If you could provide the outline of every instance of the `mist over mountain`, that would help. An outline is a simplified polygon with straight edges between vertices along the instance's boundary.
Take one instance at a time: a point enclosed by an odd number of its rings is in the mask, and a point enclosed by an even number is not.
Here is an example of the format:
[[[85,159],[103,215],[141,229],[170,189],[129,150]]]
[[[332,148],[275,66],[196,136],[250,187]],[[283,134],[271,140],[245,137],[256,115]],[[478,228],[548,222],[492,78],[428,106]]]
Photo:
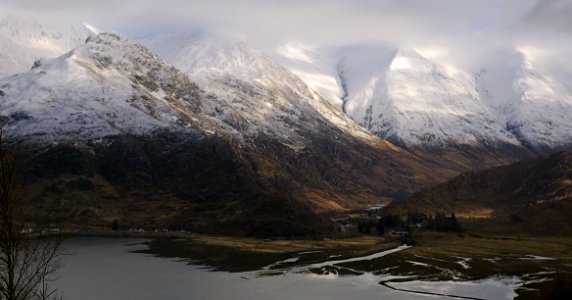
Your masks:
[[[19,18],[9,15],[0,15],[0,78],[7,75],[27,71],[31,69],[35,61],[38,61],[55,58],[76,47],[80,46],[92,32],[88,26],[81,24],[77,24],[62,22],[56,22],[40,23]]]
[[[567,77],[554,73],[537,58],[533,50],[524,48],[495,53],[495,59],[483,60],[481,66],[474,71],[468,71],[450,64],[444,64],[429,58],[420,51],[409,49],[400,49],[385,45],[368,45],[334,48],[326,48],[288,45],[278,52],[278,59],[307,81],[308,85],[327,96],[358,123],[372,132],[399,145],[420,145],[444,147],[448,144],[498,144],[517,145],[539,152],[570,147],[569,123],[567,116],[572,110],[571,90],[567,83]]]
[[[565,34],[570,34],[570,26],[572,26],[572,21],[568,17],[572,11],[572,3],[565,0],[546,0],[544,1],[539,1],[530,11],[526,17],[526,22],[534,26],[538,26],[555,29]]]

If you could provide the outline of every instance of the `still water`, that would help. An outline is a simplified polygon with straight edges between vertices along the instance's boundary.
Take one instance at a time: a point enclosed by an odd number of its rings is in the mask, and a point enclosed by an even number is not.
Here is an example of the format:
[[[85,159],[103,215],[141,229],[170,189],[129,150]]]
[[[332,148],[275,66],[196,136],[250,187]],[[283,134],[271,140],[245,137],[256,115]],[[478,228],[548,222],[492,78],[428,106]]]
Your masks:
[[[83,299],[87,300],[114,299],[215,299],[219,300],[230,299],[326,299],[330,300],[343,299],[451,299],[450,297],[432,296],[396,291],[379,284],[386,277],[369,273],[357,276],[320,275],[293,272],[277,276],[260,276],[261,272],[250,272],[234,273],[214,271],[199,265],[189,265],[187,261],[159,258],[147,254],[131,253],[131,251],[143,248],[142,239],[94,238],[71,238],[62,245],[70,255],[64,256],[64,267],[60,270],[58,279],[53,285],[57,287],[64,299]],[[428,282],[414,281],[396,284],[399,288],[429,291],[480,299],[512,299],[515,295],[514,290],[517,284],[514,280],[498,278],[472,282]]]

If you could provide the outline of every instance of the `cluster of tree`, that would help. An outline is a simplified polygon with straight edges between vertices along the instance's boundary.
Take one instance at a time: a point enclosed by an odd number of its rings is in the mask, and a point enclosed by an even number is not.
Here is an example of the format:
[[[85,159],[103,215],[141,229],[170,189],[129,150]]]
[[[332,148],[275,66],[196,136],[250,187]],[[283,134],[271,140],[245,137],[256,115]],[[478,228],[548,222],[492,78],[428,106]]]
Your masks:
[[[373,229],[380,235],[384,235],[385,233],[385,226],[382,220],[380,218],[379,220],[369,219],[370,220],[366,220],[358,222],[357,227],[358,232],[365,234],[369,234],[372,233],[372,229]]]
[[[427,220],[427,224],[426,228],[433,231],[446,232],[462,232],[462,228],[460,224],[457,220],[453,212],[448,218],[444,213],[437,213],[434,218],[431,214]]]
[[[384,214],[380,216],[370,213],[369,218],[370,219],[362,220],[357,224],[357,231],[364,234],[371,234],[374,228],[377,233],[381,235],[385,234],[386,229],[401,229],[410,233],[413,227],[434,231],[443,232],[462,232],[462,228],[454,213],[448,216],[441,212],[436,213],[434,217],[432,214],[427,215],[419,212],[409,212],[404,216],[397,214]]]
[[[374,230],[380,235],[384,235],[386,228],[396,228],[401,227],[405,229],[406,225],[401,217],[402,216],[391,214],[386,214],[381,217],[377,217],[373,218],[374,214],[370,214],[371,218],[358,222],[357,226],[358,232],[365,234],[370,234]]]

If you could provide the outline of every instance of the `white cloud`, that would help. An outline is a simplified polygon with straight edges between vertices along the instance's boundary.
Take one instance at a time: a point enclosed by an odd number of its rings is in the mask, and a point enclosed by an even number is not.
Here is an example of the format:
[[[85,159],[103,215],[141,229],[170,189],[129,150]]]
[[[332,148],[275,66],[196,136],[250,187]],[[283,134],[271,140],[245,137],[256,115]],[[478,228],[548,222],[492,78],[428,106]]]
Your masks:
[[[273,50],[279,45],[294,41],[310,44],[331,44],[335,45],[377,41],[382,41],[401,47],[420,49],[432,54],[438,59],[456,60],[460,63],[468,65],[487,53],[520,46],[521,44],[550,45],[563,49],[569,49],[571,35],[562,34],[572,26],[569,17],[572,9],[569,0],[542,0],[538,3],[534,0],[353,0],[285,0],[281,1],[259,0],[228,1],[224,0],[122,0],[77,1],[73,0],[4,0],[0,5],[0,11],[6,11],[38,19],[67,19],[74,22],[86,22],[100,28],[121,32],[129,36],[136,36],[151,31],[198,26],[220,29],[239,33],[252,44],[264,50]]]

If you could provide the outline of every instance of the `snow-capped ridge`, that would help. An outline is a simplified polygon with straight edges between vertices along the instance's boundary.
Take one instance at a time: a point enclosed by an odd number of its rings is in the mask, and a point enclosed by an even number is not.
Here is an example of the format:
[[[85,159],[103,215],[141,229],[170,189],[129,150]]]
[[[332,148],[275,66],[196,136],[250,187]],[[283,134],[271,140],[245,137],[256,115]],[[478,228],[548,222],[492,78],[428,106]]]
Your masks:
[[[2,118],[8,121],[7,131],[12,135],[25,139],[33,138],[39,141],[91,140],[111,135],[126,134],[145,135],[158,130],[190,131],[231,137],[238,140],[250,140],[262,135],[269,137],[297,151],[304,148],[313,135],[326,133],[339,136],[341,132],[337,124],[329,123],[323,114],[331,112],[327,106],[321,113],[296,91],[278,83],[272,89],[261,83],[247,81],[231,74],[216,77],[200,87],[193,81],[194,75],[184,73],[138,43],[110,33],[101,33],[89,37],[83,45],[55,59],[44,61],[29,72],[8,77],[0,81],[2,93]],[[364,138],[373,139],[372,135],[348,120]],[[281,70],[290,77],[288,70]]]
[[[11,76],[0,81],[0,86],[3,92],[2,116],[8,121],[7,132],[21,138],[30,137],[40,140],[86,140],[122,133],[145,134],[153,130],[164,128],[182,129],[189,128],[201,129],[216,127],[215,121],[200,114],[205,103],[201,98],[201,91],[186,75],[166,63],[141,45],[113,34],[103,33],[89,37],[85,44],[55,59],[45,61],[43,64],[26,73]]]
[[[152,127],[179,126],[199,127],[212,133],[218,125],[240,137],[263,133],[293,140],[293,147],[302,147],[303,134],[299,134],[300,128],[330,126],[352,136],[368,140],[375,139],[369,132],[404,146],[425,146],[497,144],[523,145],[534,150],[565,148],[572,144],[572,89],[565,75],[543,66],[548,50],[524,46],[492,55],[481,62],[482,69],[475,73],[426,56],[422,50],[401,48],[382,43],[330,47],[291,42],[279,47],[274,54],[263,53],[232,34],[202,30],[193,30],[148,35],[140,41],[152,50],[115,34],[103,33],[91,25],[39,24],[10,16],[0,17],[0,72],[2,97],[12,97],[2,116],[14,119],[22,116],[14,107],[44,110],[53,103],[64,102],[75,97],[108,101],[133,97],[142,101],[128,104],[150,117],[138,129],[140,133]],[[131,124],[116,125],[109,117],[96,116],[108,123],[109,131],[132,130]],[[204,97],[185,95],[175,91],[174,84],[202,93]],[[45,132],[36,127],[29,132]],[[37,102],[42,102],[45,107],[40,109]],[[18,98],[22,103],[15,103],[12,98]],[[197,101],[184,101],[196,97]],[[195,116],[199,110],[202,117]]]

